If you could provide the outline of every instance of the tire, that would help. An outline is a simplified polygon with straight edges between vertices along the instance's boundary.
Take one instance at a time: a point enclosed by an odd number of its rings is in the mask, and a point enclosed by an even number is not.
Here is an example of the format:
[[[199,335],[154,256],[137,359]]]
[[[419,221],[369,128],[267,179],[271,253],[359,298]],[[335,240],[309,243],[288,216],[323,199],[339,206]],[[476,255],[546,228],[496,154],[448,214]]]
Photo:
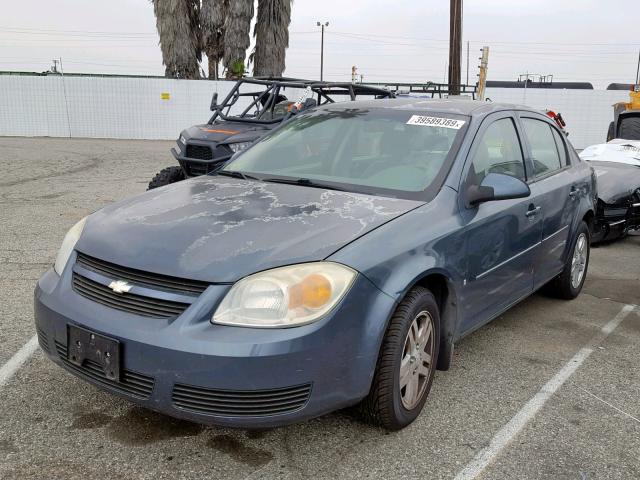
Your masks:
[[[186,179],[182,167],[178,166],[172,166],[163,169],[158,173],[156,174],[148,185],[148,190],[149,190],[167,185]]]
[[[607,136],[607,142],[608,142],[615,138],[615,134],[614,129],[615,129],[614,125],[614,122],[610,122],[608,129]]]
[[[590,252],[590,231],[586,223],[582,221],[577,230],[575,236],[572,240],[570,252],[566,261],[563,272],[551,281],[548,285],[547,292],[555,297],[568,300],[576,298],[582,290],[587,274]],[[582,262],[582,273],[579,280],[573,276],[574,257],[575,259],[579,248],[579,242],[582,238],[584,242],[584,257],[576,259],[576,262]]]
[[[623,139],[630,140],[640,140],[640,117],[636,116],[631,117],[626,117],[622,119],[619,123],[619,133],[618,137]]]
[[[359,406],[359,414],[367,421],[390,430],[399,430],[413,422],[422,410],[432,385],[437,363],[440,340],[440,318],[438,305],[433,295],[427,288],[415,287],[409,292],[396,309],[391,319],[383,340],[370,392]],[[411,341],[409,334],[410,330],[417,333],[416,337],[422,338],[422,343],[417,350],[410,351]],[[401,369],[408,374],[404,377],[411,379],[404,387],[400,386]],[[431,325],[431,335],[427,337],[426,327]],[[425,354],[430,352],[430,364]]]

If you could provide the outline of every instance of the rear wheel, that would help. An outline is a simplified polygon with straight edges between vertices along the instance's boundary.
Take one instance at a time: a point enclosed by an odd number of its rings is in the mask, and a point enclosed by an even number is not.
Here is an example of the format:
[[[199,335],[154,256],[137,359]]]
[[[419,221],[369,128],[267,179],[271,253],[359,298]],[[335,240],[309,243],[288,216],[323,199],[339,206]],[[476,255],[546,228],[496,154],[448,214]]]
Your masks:
[[[153,177],[151,181],[148,186],[148,190],[160,187],[183,180],[186,178],[182,167],[178,166],[172,166],[163,169]]]
[[[640,117],[636,116],[623,118],[619,123],[619,138],[627,140],[640,140]]]
[[[614,123],[615,122],[610,122],[608,129],[607,136],[607,142],[611,141],[615,136],[614,128],[615,130]]]
[[[590,253],[590,233],[587,224],[583,221],[578,228],[572,243],[571,249],[566,262],[565,267],[562,273],[550,282],[546,291],[559,298],[566,299],[572,299],[578,296],[583,287],[587,272]]]
[[[423,408],[432,384],[438,356],[440,319],[438,305],[432,293],[427,288],[417,287],[410,291],[397,308],[391,320],[382,345],[375,374],[370,392],[360,405],[361,414],[368,420],[390,430],[399,430],[415,420]]]

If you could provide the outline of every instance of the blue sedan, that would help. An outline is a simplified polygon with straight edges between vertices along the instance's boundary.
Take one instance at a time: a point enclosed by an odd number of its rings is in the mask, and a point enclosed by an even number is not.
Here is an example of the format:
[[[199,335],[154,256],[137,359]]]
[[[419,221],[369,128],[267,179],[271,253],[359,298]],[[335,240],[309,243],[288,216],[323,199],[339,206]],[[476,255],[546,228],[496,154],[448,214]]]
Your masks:
[[[288,424],[356,404],[366,418],[391,430],[411,424],[424,407],[436,369],[448,370],[456,342],[541,288],[561,298],[574,299],[581,291],[587,270],[596,191],[593,170],[581,160],[554,123],[543,114],[524,107],[467,100],[429,100],[405,99],[331,104],[297,116],[237,156],[216,174],[178,183],[113,204],[81,220],[66,235],[53,268],[42,276],[35,290],[35,321],[41,347],[50,359],[78,377],[112,393],[169,415],[207,424],[260,428]]]

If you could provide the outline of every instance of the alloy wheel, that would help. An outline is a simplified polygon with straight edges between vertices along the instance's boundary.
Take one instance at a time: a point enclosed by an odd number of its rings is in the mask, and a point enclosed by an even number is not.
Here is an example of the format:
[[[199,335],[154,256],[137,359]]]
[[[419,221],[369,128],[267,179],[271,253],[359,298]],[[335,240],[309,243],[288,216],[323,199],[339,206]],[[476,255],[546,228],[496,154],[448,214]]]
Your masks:
[[[573,288],[577,289],[580,285],[582,281],[586,268],[588,249],[588,243],[587,236],[583,233],[581,233],[578,238],[575,245],[572,259],[571,270],[571,283]]]
[[[422,311],[415,316],[406,335],[400,368],[399,383],[401,400],[405,409],[411,410],[418,405],[427,387],[433,366],[433,356],[435,344],[433,318],[427,311]]]

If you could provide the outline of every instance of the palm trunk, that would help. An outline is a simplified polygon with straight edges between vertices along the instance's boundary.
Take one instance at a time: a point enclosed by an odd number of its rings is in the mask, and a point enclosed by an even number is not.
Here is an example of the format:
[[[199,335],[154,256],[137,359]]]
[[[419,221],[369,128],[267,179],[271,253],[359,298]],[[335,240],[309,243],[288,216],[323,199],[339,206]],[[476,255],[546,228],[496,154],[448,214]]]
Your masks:
[[[224,37],[224,65],[227,70],[227,78],[238,78],[243,75],[246,56],[246,52],[250,44],[250,26],[254,11],[253,4],[253,0],[229,0],[229,8],[227,17],[225,22]]]
[[[225,21],[229,7],[229,0],[202,0],[202,8],[200,14],[200,24],[202,31],[202,39],[203,51],[207,55],[209,70],[208,75],[210,79],[218,79],[218,64],[222,61],[224,54],[224,41]]]
[[[154,9],[165,71],[165,76],[173,78],[181,78],[194,79],[200,77],[198,63],[201,58],[200,50],[198,17],[200,8],[198,0],[153,0]]]
[[[291,6],[292,0],[260,0],[258,7],[258,16],[254,33],[256,38],[256,46],[254,58],[254,76],[282,76],[285,69],[285,56],[289,41],[288,29],[291,18]]]

